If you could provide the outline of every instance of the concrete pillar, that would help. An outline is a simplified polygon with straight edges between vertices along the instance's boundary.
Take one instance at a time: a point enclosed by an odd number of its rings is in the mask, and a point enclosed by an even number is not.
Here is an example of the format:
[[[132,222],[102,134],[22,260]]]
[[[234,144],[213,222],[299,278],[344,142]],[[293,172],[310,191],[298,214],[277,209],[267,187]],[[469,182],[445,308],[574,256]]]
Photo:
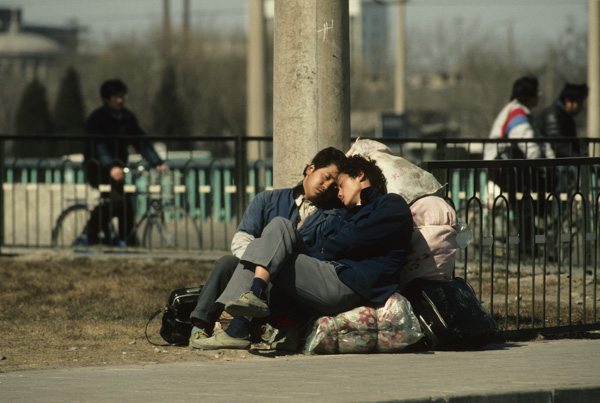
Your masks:
[[[190,33],[190,25],[191,15],[190,0],[183,0],[182,26],[182,30],[183,44],[184,51],[186,51],[189,45]]]
[[[600,137],[600,0],[589,0],[588,41],[588,84],[590,88],[588,101],[587,120],[587,137],[592,137],[596,138]],[[599,155],[597,149],[596,152],[590,155]]]
[[[397,29],[397,36],[395,70],[395,91],[394,112],[398,114],[405,114],[405,17],[404,6],[405,0],[399,0],[398,4],[397,21],[398,24]]]
[[[274,188],[291,187],[299,181],[303,168],[319,150],[331,146],[346,152],[350,145],[350,100],[348,0],[275,0],[274,39]]]
[[[249,136],[266,136],[266,104],[265,85],[266,81],[265,56],[265,33],[264,0],[249,0],[249,16],[247,70],[247,132]],[[247,146],[247,155],[249,160],[265,159],[264,145],[257,142],[250,142]]]
[[[163,34],[165,37],[169,37],[171,33],[170,7],[170,0],[163,0],[163,21],[162,19]]]
[[[170,53],[171,47],[171,29],[170,6],[170,0],[163,0],[163,8],[162,31],[163,29],[162,35],[162,39],[161,50],[164,57],[168,57]]]

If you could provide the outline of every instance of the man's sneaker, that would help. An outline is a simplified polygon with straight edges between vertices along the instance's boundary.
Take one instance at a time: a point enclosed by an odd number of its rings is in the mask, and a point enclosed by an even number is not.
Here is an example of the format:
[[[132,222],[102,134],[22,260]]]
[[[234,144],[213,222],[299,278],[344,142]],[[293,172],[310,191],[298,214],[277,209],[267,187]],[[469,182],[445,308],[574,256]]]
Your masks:
[[[125,242],[125,241],[122,240],[118,238],[114,238],[116,239],[113,239],[113,246],[119,247],[123,247],[127,246]]]
[[[298,350],[298,332],[296,328],[287,327],[279,330],[275,336],[274,341],[270,344],[270,348],[278,351],[295,352]]]
[[[192,332],[190,337],[189,342],[190,347],[195,348],[200,348],[195,346],[199,339],[200,340],[208,338],[209,336],[204,329],[199,328],[195,328],[196,330]]]
[[[251,345],[249,338],[249,336],[245,338],[235,338],[230,336],[224,331],[220,331],[213,336],[208,338],[201,338],[194,341],[192,347],[194,348],[206,350],[227,349],[249,349]]]
[[[243,294],[238,298],[236,300],[230,301],[225,305],[225,311],[233,316],[247,316],[256,318],[260,318],[269,316],[270,312],[269,308],[266,302],[262,300],[249,291]]]
[[[88,241],[86,237],[84,236],[79,236],[73,241],[72,246],[84,246],[88,245]]]

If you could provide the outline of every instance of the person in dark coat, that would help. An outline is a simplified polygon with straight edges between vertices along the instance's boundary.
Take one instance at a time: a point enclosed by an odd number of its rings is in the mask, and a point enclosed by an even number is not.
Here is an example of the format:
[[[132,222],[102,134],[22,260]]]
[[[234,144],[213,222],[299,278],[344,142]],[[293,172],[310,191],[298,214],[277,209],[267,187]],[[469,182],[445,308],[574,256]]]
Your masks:
[[[566,137],[572,140],[567,143],[562,142],[558,143],[549,142],[557,158],[565,158],[585,156],[587,152],[581,148],[577,136],[577,132],[576,123],[574,118],[580,114],[584,107],[585,101],[587,99],[589,90],[587,84],[576,84],[566,83],[560,93],[558,98],[548,107],[544,109],[537,117],[538,127],[542,135],[550,140],[562,137]]]
[[[101,188],[101,198],[111,202],[99,204],[93,211],[88,223],[87,244],[113,244],[126,241],[131,245],[136,245],[135,237],[127,237],[134,225],[134,206],[132,198],[125,195],[124,188],[124,169],[127,165],[128,157],[128,149],[131,145],[143,156],[150,165],[160,170],[167,169],[152,145],[145,137],[145,133],[139,124],[135,115],[124,106],[127,93],[127,86],[120,79],[110,79],[101,84],[100,91],[102,105],[93,111],[86,120],[85,131],[87,139],[84,150],[84,162],[86,173],[86,179],[92,187],[98,188],[102,185],[110,185],[110,190]],[[112,217],[118,217],[119,239],[111,239],[109,224]]]

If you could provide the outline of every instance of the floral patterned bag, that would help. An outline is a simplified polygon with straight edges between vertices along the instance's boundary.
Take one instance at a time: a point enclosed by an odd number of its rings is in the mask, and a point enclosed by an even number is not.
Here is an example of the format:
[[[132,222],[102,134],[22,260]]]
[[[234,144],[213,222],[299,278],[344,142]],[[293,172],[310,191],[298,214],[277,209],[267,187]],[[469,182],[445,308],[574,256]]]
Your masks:
[[[373,352],[386,353],[399,352],[416,343],[423,337],[419,323],[407,299],[396,292],[386,302],[384,306],[376,309],[364,306],[340,314],[334,317],[328,316],[321,317],[314,322],[313,328],[306,341],[304,352],[309,353],[331,354],[342,353],[369,353]]]

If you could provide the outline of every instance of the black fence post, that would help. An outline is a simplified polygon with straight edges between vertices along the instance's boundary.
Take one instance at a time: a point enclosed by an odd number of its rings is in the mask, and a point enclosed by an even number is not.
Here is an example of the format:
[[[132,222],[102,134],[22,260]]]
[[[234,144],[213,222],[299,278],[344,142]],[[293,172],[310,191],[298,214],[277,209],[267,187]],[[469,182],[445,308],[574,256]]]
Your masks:
[[[247,167],[247,155],[246,150],[247,146],[242,135],[236,137],[235,142],[235,157],[236,203],[236,214],[238,223],[241,221],[246,207]]]
[[[5,233],[4,219],[5,215],[4,202],[4,191],[5,169],[5,142],[0,140],[0,256],[1,254],[1,249],[4,244],[5,237]]]
[[[439,160],[445,160],[446,158],[446,152],[445,141],[439,138],[436,142],[436,159]]]

